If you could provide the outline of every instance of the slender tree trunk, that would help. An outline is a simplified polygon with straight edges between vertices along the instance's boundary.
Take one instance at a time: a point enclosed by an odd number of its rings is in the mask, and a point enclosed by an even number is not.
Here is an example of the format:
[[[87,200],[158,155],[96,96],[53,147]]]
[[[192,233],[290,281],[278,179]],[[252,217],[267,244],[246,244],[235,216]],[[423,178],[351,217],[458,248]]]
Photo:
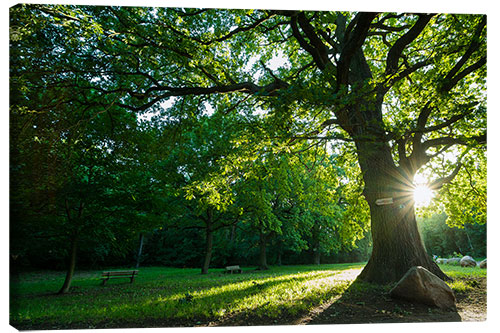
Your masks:
[[[233,244],[235,239],[236,227],[236,223],[235,223],[231,225],[230,239],[230,243]]]
[[[397,282],[412,266],[422,266],[443,279],[449,279],[434,262],[426,251],[418,230],[414,210],[413,192],[411,190],[411,184],[414,174],[406,175],[399,169],[395,167],[389,148],[384,143],[374,144],[358,144],[358,156],[365,183],[364,194],[369,204],[371,216],[371,228],[373,243],[373,251],[370,259],[358,278],[364,281],[383,284]],[[388,198],[385,203],[376,200]]]
[[[77,252],[78,234],[76,233],[71,237],[70,248],[69,259],[66,277],[62,287],[59,291],[58,293],[60,294],[64,294],[68,292],[70,288],[76,265]]]
[[[205,256],[201,274],[208,274],[208,271],[210,264],[212,254],[213,244],[213,240],[212,219],[212,213],[209,209],[207,212],[206,229],[206,241]]]
[[[267,256],[266,252],[267,248],[267,237],[265,233],[261,228],[260,232],[259,243],[259,248],[260,252],[259,257],[259,269],[262,270],[268,270],[269,268],[267,262]]]
[[[314,264],[316,265],[320,265],[321,258],[321,254],[319,250],[319,246],[314,249]]]
[[[276,264],[279,266],[283,265],[282,264],[282,250],[283,246],[282,241],[278,239],[277,244],[277,257]]]
[[[213,244],[213,233],[211,229],[207,227],[206,232],[206,245],[205,256],[203,265],[202,270],[202,274],[208,274],[208,271],[210,264],[212,254]]]
[[[70,248],[68,266],[66,277],[62,287],[59,291],[59,294],[63,294],[68,292],[70,288],[76,265],[77,251],[78,243],[78,239],[80,232],[79,226],[74,231],[71,237],[70,242]],[[83,212],[85,204],[81,200],[79,205],[76,219],[73,219],[72,216],[70,206],[68,199],[66,199],[65,204],[66,216],[69,223],[78,223],[82,217]]]
[[[320,237],[319,233],[320,231],[316,223],[313,228],[313,254],[313,263],[316,265],[320,265],[321,254],[320,251]]]
[[[464,231],[465,233],[469,244],[470,250],[471,251],[473,252],[474,251],[474,247],[473,247],[471,239],[468,232],[467,233],[467,228],[465,224],[464,227]]]
[[[140,235],[139,241],[139,246],[138,250],[136,263],[135,268],[139,268],[140,265],[143,248],[144,239],[144,235],[142,232]]]

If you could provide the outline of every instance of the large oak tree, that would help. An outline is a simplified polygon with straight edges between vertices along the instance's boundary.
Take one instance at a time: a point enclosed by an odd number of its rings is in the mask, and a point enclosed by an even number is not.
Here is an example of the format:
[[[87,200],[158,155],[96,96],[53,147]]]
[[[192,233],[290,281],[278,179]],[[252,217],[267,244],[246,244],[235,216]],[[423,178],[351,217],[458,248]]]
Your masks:
[[[191,112],[202,112],[209,104],[216,112],[260,115],[272,128],[260,136],[264,143],[271,139],[285,149],[294,149],[295,142],[331,140],[339,149],[353,147],[362,173],[363,193],[370,208],[373,254],[360,276],[363,280],[381,283],[396,281],[412,266],[421,265],[443,278],[447,278],[427,255],[418,232],[411,193],[415,173],[439,159],[454,153],[455,162],[443,164],[443,175],[432,180],[429,185],[437,190],[462,172],[462,160],[473,154],[483,154],[486,141],[485,71],[486,57],[486,16],[468,15],[260,10],[230,10],[178,8],[92,7],[22,5],[12,9],[11,34],[18,57],[25,60],[14,71],[19,103],[35,110],[44,104],[30,105],[30,90],[34,80],[46,86],[81,92],[75,95],[51,95],[45,107],[69,103],[105,110],[119,108],[135,113],[155,112],[179,121]],[[46,39],[50,47],[34,50],[28,39],[34,35]],[[389,204],[381,205],[379,199],[385,199]]]

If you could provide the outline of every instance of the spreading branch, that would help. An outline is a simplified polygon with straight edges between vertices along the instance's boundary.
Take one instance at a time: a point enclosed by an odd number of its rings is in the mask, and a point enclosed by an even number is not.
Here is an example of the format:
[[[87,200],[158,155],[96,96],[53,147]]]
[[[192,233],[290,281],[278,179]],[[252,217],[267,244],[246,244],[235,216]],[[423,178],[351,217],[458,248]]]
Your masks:
[[[400,37],[393,45],[389,51],[386,61],[386,75],[390,75],[396,73],[398,69],[398,63],[404,49],[419,36],[433,16],[432,14],[419,15],[417,22],[413,25],[411,29]]]
[[[116,104],[120,106],[135,111],[143,111],[151,107],[158,102],[166,99],[170,97],[175,97],[191,95],[192,96],[208,95],[217,93],[222,94],[227,93],[238,92],[255,95],[270,96],[276,96],[279,90],[288,87],[287,83],[281,80],[275,81],[265,86],[259,86],[251,82],[246,82],[222,86],[202,87],[170,87],[162,86],[149,88],[146,93],[140,95],[146,95],[152,91],[165,91],[164,93],[152,98],[150,101],[139,106],[134,106],[121,103]],[[133,96],[134,92],[127,90],[125,91]],[[110,92],[117,92],[115,91],[107,91]]]
[[[472,54],[478,50],[480,46],[480,37],[482,32],[486,25],[486,16],[483,16],[480,22],[476,28],[474,35],[470,44],[466,52],[449,72],[444,79],[445,84],[443,85],[442,90],[446,91],[450,89],[457,83],[452,83],[461,79],[454,79],[455,76],[470,58],[471,58]]]
[[[442,85],[441,90],[443,92],[447,92],[451,90],[456,84],[468,75],[478,69],[482,67],[486,64],[486,56],[483,56],[477,61],[464,69],[452,78],[447,80],[447,79],[444,80],[444,84]]]
[[[299,25],[304,32],[308,38],[312,46],[317,54],[317,56],[320,60],[324,68],[331,63],[328,57],[328,49],[321,40],[316,33],[313,27],[307,19],[304,12],[300,12],[297,17]]]
[[[437,147],[445,145],[465,145],[482,144],[486,144],[486,131],[484,134],[467,138],[447,137],[442,137],[428,140],[422,143],[422,149],[426,150],[432,147]]]
[[[313,46],[307,42],[300,32],[298,25],[298,15],[293,15],[290,20],[290,25],[292,30],[292,34],[296,39],[299,43],[300,46],[312,56],[315,63],[322,71],[327,67],[324,59],[320,53],[320,51]],[[302,18],[301,21],[305,21]]]
[[[449,119],[439,124],[433,126],[422,128],[417,129],[415,132],[424,133],[435,131],[448,127],[455,123],[464,118],[475,110],[473,107],[479,103],[473,103],[467,106],[467,110],[462,113],[453,116]]]
[[[377,13],[360,13],[357,17],[357,23],[350,34],[348,30],[345,35],[348,39],[340,55],[337,68],[337,80],[338,84],[337,89],[339,90],[342,85],[348,84],[349,78],[349,71],[351,60],[353,59],[354,55],[362,46],[367,36],[372,21],[377,15]]]
[[[441,189],[444,185],[451,182],[456,176],[460,170],[462,166],[462,162],[458,162],[455,168],[452,172],[452,173],[445,177],[439,178],[431,182],[428,186],[431,190],[437,190]]]

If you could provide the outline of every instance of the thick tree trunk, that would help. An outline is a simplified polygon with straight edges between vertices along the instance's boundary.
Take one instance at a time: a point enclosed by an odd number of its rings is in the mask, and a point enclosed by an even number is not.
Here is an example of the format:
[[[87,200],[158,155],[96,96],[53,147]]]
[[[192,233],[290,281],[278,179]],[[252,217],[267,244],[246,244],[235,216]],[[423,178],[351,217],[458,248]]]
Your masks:
[[[382,143],[376,144],[358,144],[358,155],[365,183],[364,194],[369,204],[371,216],[371,229],[373,241],[373,251],[370,259],[358,278],[364,281],[382,284],[397,282],[412,266],[422,266],[443,279],[449,279],[432,260],[426,251],[418,230],[415,216],[413,194],[411,185],[414,174],[406,175],[399,169],[395,167],[389,148]],[[384,202],[379,199],[388,199]]]
[[[59,291],[58,293],[60,294],[64,294],[68,292],[70,288],[76,265],[77,251],[78,236],[76,233],[71,239],[70,245],[70,249],[68,265],[66,276],[65,280],[62,287]]]
[[[260,229],[259,248],[259,252],[260,250],[259,257],[259,269],[262,270],[268,270],[269,268],[267,264],[267,256],[266,252],[267,248],[267,235],[261,230]]]
[[[414,210],[413,203],[406,204],[399,202],[392,205],[382,206],[378,206],[374,203],[370,204],[371,218],[371,223],[373,242],[373,249],[371,257],[368,263],[358,278],[364,281],[378,283],[382,284],[396,282],[413,266],[422,266],[424,267],[442,279],[449,279],[433,261],[426,251],[417,228]]]

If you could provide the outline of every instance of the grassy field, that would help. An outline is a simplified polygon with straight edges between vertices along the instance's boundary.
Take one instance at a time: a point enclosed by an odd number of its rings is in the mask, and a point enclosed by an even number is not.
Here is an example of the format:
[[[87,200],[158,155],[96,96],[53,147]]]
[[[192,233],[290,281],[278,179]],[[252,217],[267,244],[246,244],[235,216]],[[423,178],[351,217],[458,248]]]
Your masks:
[[[253,317],[277,318],[298,316],[309,311],[313,308],[337,298],[345,292],[359,273],[364,263],[312,266],[291,266],[273,267],[268,271],[257,271],[252,268],[243,268],[243,274],[223,274],[222,269],[211,269],[208,275],[201,275],[198,269],[185,269],[150,267],[140,269],[140,274],[132,285],[127,279],[109,280],[105,286],[100,285],[100,271],[77,272],[70,294],[56,295],[64,279],[64,272],[41,272],[21,274],[18,278],[11,279],[10,294],[10,321],[14,327],[24,329],[131,327],[176,326],[188,326],[199,325],[244,313],[251,313]],[[487,271],[476,268],[465,268],[443,265],[444,271],[452,277],[485,276]],[[458,292],[465,292],[472,287],[462,279],[458,279],[449,285]]]

